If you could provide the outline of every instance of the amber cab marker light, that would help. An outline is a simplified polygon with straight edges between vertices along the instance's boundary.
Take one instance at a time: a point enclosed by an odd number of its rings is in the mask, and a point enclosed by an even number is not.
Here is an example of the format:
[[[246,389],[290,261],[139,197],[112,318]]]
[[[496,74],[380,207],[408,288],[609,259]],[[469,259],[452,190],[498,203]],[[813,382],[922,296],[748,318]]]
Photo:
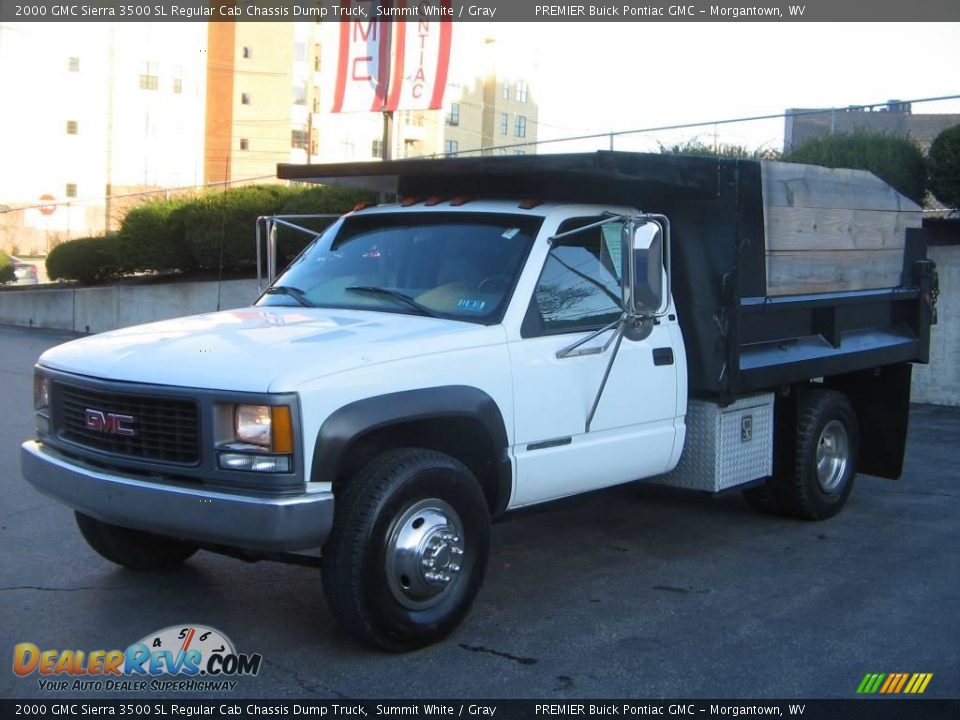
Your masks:
[[[450,201],[450,205],[455,207],[457,206],[461,206],[471,201],[471,198],[466,196],[457,197]]]
[[[519,203],[518,207],[521,209],[525,209],[527,210],[535,208],[543,204],[544,200],[534,199],[525,199]]]
[[[404,207],[408,207],[417,204],[420,200],[420,198],[414,196],[410,196],[402,199],[400,204]]]
[[[293,450],[292,424],[291,417],[290,408],[286,406],[273,406],[271,412],[271,420],[273,441],[273,445],[272,449],[274,453],[290,454]]]
[[[352,212],[357,212],[368,208],[374,205],[373,203],[362,201],[356,204],[352,210]]]
[[[437,196],[433,196],[425,201],[424,205],[429,207],[435,206],[439,204],[443,201],[443,198]]]

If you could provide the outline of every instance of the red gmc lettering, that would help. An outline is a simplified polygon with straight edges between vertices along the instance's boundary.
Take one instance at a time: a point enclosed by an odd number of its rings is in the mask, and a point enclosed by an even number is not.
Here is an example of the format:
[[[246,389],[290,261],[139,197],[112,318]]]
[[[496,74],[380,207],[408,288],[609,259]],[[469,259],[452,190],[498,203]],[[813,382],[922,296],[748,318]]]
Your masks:
[[[98,432],[109,434],[114,434],[124,436],[133,436],[136,434],[134,429],[130,426],[134,421],[134,417],[129,415],[113,413],[105,413],[99,410],[87,408],[85,411],[85,426],[89,429]]]

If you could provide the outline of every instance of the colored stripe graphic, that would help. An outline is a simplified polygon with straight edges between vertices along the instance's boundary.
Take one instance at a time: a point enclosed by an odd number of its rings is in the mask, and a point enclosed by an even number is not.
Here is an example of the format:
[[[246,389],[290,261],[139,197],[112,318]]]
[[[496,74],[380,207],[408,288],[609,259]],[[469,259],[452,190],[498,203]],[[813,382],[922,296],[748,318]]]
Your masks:
[[[872,694],[876,693],[885,694],[923,694],[933,677],[933,673],[867,673],[861,681],[856,690],[857,694]]]
[[[893,692],[900,693],[908,678],[908,674],[904,673],[901,673],[901,678]]]

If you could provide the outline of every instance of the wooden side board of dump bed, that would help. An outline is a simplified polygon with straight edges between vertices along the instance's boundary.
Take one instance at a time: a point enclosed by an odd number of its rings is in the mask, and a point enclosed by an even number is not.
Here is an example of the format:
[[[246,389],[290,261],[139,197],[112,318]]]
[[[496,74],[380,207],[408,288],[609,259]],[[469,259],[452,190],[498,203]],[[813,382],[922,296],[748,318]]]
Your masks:
[[[898,287],[901,283],[906,229],[921,227],[922,209],[869,172],[776,162],[762,162],[761,170],[766,248],[767,294],[773,296]]]

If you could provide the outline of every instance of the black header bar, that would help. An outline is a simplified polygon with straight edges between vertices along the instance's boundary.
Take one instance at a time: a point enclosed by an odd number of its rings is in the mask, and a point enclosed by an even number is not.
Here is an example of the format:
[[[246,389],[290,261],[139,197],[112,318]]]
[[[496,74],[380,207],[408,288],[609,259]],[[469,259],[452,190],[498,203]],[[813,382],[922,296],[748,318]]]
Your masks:
[[[609,699],[537,700],[383,700],[241,699],[230,697],[215,699],[186,698],[159,700],[144,696],[109,700],[48,696],[29,700],[0,700],[0,718],[49,717],[75,718],[117,716],[170,719],[175,718],[229,717],[233,720],[252,718],[325,718],[424,720],[438,718],[463,718],[467,720],[531,720],[536,718],[572,720],[591,718],[668,718],[688,720],[699,718],[798,718],[802,720],[903,720],[955,720],[960,714],[960,700],[906,699],[784,700],[780,699],[666,700]]]
[[[0,22],[30,21],[132,21],[281,21],[370,22],[376,20],[420,22],[447,20],[455,22],[842,22],[911,22],[960,21],[960,1],[948,0],[800,0],[757,2],[746,0],[685,0],[686,4],[623,0],[607,2],[532,2],[528,0],[478,0],[474,3],[455,0],[356,0],[342,3],[337,0],[38,0],[1,0],[0,5]]]

